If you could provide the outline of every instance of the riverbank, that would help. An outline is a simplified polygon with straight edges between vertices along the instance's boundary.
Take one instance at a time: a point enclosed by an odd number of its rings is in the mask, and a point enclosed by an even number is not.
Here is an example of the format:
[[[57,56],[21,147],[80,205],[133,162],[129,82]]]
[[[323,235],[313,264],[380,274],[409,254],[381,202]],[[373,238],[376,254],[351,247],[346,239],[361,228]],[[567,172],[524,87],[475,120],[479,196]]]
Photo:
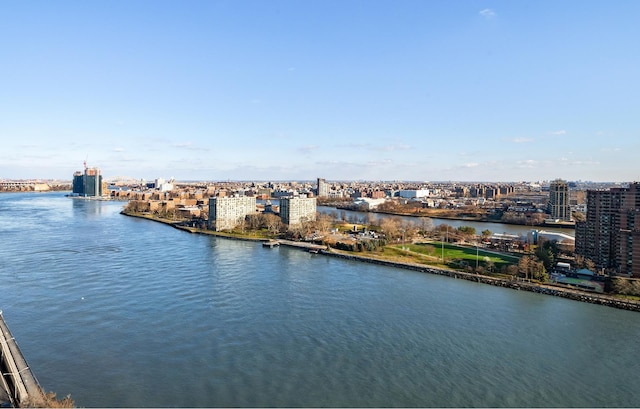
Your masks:
[[[624,300],[615,297],[596,294],[572,289],[555,285],[537,283],[515,279],[506,279],[458,271],[449,269],[429,267],[425,265],[387,260],[355,254],[350,254],[343,251],[315,245],[318,249],[318,253],[327,256],[405,269],[460,279],[517,290],[527,291],[570,299],[576,301],[584,302],[626,310],[640,312],[640,302]],[[159,222],[190,233],[201,234],[238,240],[265,242],[270,239],[255,237],[242,237],[226,233],[212,231],[181,225],[177,221],[146,215],[131,214],[120,212],[124,215]],[[308,243],[283,240],[277,240],[281,245],[309,251]]]
[[[543,222],[538,224],[518,223],[493,218],[485,214],[471,216],[467,214],[463,215],[451,215],[452,211],[416,212],[381,211],[377,210],[369,211],[365,211],[354,209],[346,206],[324,205],[323,206],[345,211],[356,212],[364,214],[375,214],[391,216],[395,216],[417,218],[427,218],[465,222],[499,224],[514,226],[525,227],[532,229],[550,228],[571,229],[575,230],[575,224],[571,223]]]
[[[584,302],[632,311],[640,312],[640,302],[621,300],[615,297],[599,295],[595,294],[547,284],[543,284],[514,279],[510,280],[447,269],[428,267],[420,264],[404,263],[372,258],[358,255],[346,254],[332,250],[321,252],[326,255],[351,260],[364,262],[392,267],[408,269],[425,273],[439,275],[507,288],[532,292],[548,295],[556,296],[577,301]]]

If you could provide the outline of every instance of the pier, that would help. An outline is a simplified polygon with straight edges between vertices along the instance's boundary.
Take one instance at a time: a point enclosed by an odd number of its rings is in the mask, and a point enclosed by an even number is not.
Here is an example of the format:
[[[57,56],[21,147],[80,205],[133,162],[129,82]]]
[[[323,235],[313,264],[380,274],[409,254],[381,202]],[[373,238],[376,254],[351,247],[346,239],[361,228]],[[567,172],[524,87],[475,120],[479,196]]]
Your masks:
[[[267,242],[263,242],[263,246],[272,248],[280,245],[302,249],[314,253],[318,253],[321,251],[326,249],[326,246],[307,242],[294,241],[281,239],[271,240]]]
[[[0,387],[0,406],[7,407],[22,407],[27,406],[31,407],[36,406],[44,400],[44,394],[39,384],[34,376],[7,325],[0,310],[0,368],[2,372]]]
[[[273,248],[279,246],[280,244],[278,240],[270,240],[262,243],[262,244],[264,247]]]

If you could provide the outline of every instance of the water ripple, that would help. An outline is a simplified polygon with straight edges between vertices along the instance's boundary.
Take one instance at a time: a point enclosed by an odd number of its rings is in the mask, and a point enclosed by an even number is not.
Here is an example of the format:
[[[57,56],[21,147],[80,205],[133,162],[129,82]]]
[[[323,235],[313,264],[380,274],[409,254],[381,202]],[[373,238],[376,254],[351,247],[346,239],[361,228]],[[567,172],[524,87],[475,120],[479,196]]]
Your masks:
[[[153,222],[120,216],[121,203],[75,201],[53,193],[44,195],[0,194],[0,279],[3,285],[3,313],[42,385],[62,396],[71,393],[80,407],[422,407],[639,406],[640,394],[630,381],[639,369],[634,351],[640,331],[640,314],[411,272],[323,257],[288,248],[264,249],[258,244],[189,234]],[[598,373],[597,383],[576,374]]]

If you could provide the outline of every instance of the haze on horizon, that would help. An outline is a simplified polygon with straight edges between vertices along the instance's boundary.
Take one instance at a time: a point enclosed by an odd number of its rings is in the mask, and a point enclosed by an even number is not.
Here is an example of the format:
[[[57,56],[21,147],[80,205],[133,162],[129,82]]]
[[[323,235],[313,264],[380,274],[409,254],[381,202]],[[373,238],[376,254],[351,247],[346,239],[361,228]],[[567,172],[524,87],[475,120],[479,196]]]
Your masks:
[[[613,2],[595,1],[345,1],[240,0],[103,2],[10,0],[0,3],[0,45],[2,52],[0,102],[0,179],[67,179],[86,162],[101,169],[105,178],[122,175],[150,180],[158,177],[191,180],[312,180],[319,176],[331,180],[431,180],[472,181],[565,180],[626,181],[640,180],[638,103],[640,55],[637,51],[639,2],[631,0]]]

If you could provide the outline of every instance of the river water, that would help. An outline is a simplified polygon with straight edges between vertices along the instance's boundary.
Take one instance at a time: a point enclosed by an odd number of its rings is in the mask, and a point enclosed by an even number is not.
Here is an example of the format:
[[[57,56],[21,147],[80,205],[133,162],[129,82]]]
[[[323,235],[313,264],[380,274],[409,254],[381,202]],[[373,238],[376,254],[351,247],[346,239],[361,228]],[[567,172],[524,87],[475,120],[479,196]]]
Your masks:
[[[543,295],[500,288],[467,281],[327,257],[287,248],[265,249],[260,244],[186,233],[162,224],[119,215],[123,203],[69,199],[58,193],[9,193],[0,195],[0,256],[1,310],[41,386],[62,396],[70,394],[79,407],[543,407],[640,406],[640,360],[637,353],[640,336],[640,314]]]
[[[575,229],[571,228],[562,228],[547,226],[530,226],[466,220],[447,219],[423,217],[404,216],[400,216],[371,212],[366,212],[347,210],[324,206],[318,206],[318,212],[329,214],[339,220],[346,220],[350,222],[367,224],[371,221],[379,221],[385,218],[393,217],[415,225],[421,228],[423,219],[428,221],[432,226],[447,225],[453,228],[464,226],[474,227],[479,235],[483,230],[488,230],[494,233],[517,235],[525,238],[532,229],[549,232],[562,233],[571,236],[575,236]]]

